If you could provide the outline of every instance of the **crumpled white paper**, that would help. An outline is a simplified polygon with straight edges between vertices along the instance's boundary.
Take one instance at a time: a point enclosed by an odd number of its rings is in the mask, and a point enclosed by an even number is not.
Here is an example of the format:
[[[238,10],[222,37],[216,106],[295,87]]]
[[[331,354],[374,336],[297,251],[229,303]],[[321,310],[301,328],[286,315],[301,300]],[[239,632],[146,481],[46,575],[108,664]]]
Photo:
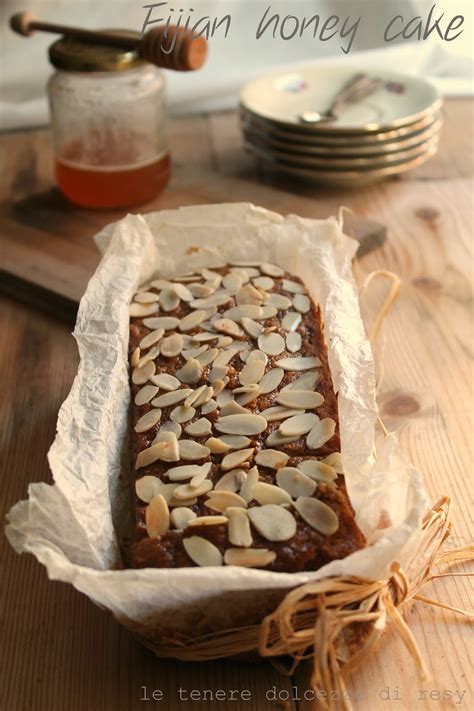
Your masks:
[[[417,548],[422,517],[427,505],[419,472],[405,458],[394,436],[388,437],[374,458],[375,394],[373,358],[362,322],[350,264],[358,244],[344,235],[337,219],[309,220],[292,215],[285,218],[249,204],[227,204],[192,207],[143,215],[131,215],[102,231],[96,238],[104,256],[81,301],[75,332],[81,359],[79,370],[69,395],[59,413],[56,437],[48,456],[55,484],[30,484],[28,500],[17,503],[9,512],[8,538],[17,552],[30,552],[46,566],[50,578],[70,583],[131,627],[165,633],[195,631],[198,617],[203,629],[231,626],[236,623],[227,606],[214,605],[213,601],[223,598],[250,615],[251,601],[277,600],[286,590],[309,580],[331,575],[350,574],[376,579],[385,577],[394,559],[404,565]],[[136,288],[157,272],[164,276],[237,259],[258,259],[273,262],[302,277],[314,299],[322,305],[333,381],[338,392],[343,461],[349,494],[360,525],[371,545],[312,573],[288,574],[232,567],[206,568],[122,570],[115,524],[129,514],[126,458],[129,394],[127,356],[128,334],[128,306]]]

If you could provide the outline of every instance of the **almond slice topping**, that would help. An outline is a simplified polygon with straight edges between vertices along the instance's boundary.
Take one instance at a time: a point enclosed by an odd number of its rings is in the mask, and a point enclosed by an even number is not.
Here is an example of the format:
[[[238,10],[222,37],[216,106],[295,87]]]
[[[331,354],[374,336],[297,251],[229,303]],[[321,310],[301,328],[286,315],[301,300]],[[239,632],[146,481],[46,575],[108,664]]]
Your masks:
[[[203,405],[202,404],[201,410],[202,414],[208,414],[215,411],[216,410],[218,406],[216,401],[215,400],[211,398]]]
[[[151,476],[144,476],[136,481],[135,485],[135,489],[137,497],[142,501],[147,503],[151,501],[158,492],[161,486],[161,482],[157,477]]]
[[[259,475],[258,468],[255,466],[249,470],[245,479],[240,489],[240,495],[246,502],[250,502],[253,498],[253,492],[254,486],[258,483],[259,479]]]
[[[264,374],[266,365],[263,360],[259,360],[254,358],[254,359],[249,360],[239,374],[239,380],[242,385],[246,385],[259,383]]]
[[[228,434],[247,435],[254,435],[263,432],[267,426],[267,422],[265,418],[259,415],[250,414],[246,415],[239,414],[237,415],[232,415],[219,418],[215,424],[216,429],[220,432]]]
[[[300,439],[300,435],[290,436],[285,436],[281,434],[277,429],[269,435],[265,441],[266,447],[278,447],[287,445],[297,441]]]
[[[288,292],[293,293],[299,293],[303,294],[306,293],[306,289],[304,285],[294,281],[283,279],[282,284],[283,289]]]
[[[209,456],[210,452],[209,448],[194,441],[189,439],[184,439],[179,441],[179,449],[180,459],[186,461],[194,461],[203,459]]]
[[[308,413],[306,414],[298,415],[289,418],[282,422],[279,428],[280,433],[285,436],[301,436],[308,433],[320,419],[314,413]]]
[[[169,530],[170,520],[168,505],[164,497],[158,493],[154,497],[147,506],[145,514],[146,520],[146,527],[149,538],[153,538],[161,536]]]
[[[179,380],[173,376],[165,373],[158,373],[160,374],[153,375],[150,379],[152,383],[157,386],[161,389],[168,392],[173,391],[179,388],[181,384]]]
[[[154,444],[138,453],[135,464],[135,470],[145,467],[161,459],[162,454],[164,449],[164,443],[161,442]]]
[[[159,346],[153,347],[139,359],[137,364],[137,368],[141,368],[148,362],[153,360],[159,356],[160,350]]]
[[[135,396],[134,401],[137,406],[141,406],[151,401],[155,396],[158,393],[159,389],[158,387],[151,385],[146,385],[140,389]]]
[[[232,545],[244,547],[250,547],[253,543],[250,525],[246,510],[238,507],[229,507],[226,511],[226,515],[228,518],[228,532],[229,540]]]
[[[262,326],[252,319],[244,316],[239,320],[243,328],[248,335],[255,339],[257,339],[262,332]]]
[[[317,499],[302,496],[297,499],[294,505],[301,517],[313,528],[324,535],[332,535],[339,529],[339,521],[337,515],[328,505]]]
[[[228,490],[217,490],[215,489],[211,492],[209,492],[206,502],[207,507],[224,513],[228,507],[237,507],[246,508],[247,504],[244,498],[235,493]]]
[[[196,513],[189,508],[185,507],[175,507],[171,512],[170,516],[171,522],[176,529],[181,530],[187,527],[188,523],[197,518]]]
[[[292,301],[287,297],[281,294],[275,293],[271,293],[265,303],[264,305],[274,307],[278,310],[286,310],[292,306]]]
[[[170,419],[175,422],[182,423],[187,422],[193,418],[196,412],[194,407],[179,406],[172,410],[170,415]]]
[[[246,476],[247,476],[245,471],[241,469],[235,469],[228,472],[218,480],[215,485],[215,490],[221,490],[230,491],[236,493],[240,488],[245,480]]]
[[[250,459],[253,454],[253,448],[249,448],[235,451],[227,455],[223,458],[221,462],[221,466],[222,470],[227,471],[234,469],[245,462]]]
[[[255,286],[264,290],[267,291],[273,288],[275,284],[274,280],[270,277],[264,276],[259,277],[255,278],[254,277],[253,282]]]
[[[275,356],[285,351],[285,342],[281,335],[271,332],[273,333],[263,334],[258,338],[258,345],[261,351],[268,355]]]
[[[163,423],[160,428],[160,432],[156,440],[157,442],[163,433],[167,432],[172,432],[178,440],[181,435],[182,431],[181,426],[177,423],[170,421],[166,421],[168,422]]]
[[[247,437],[239,435],[222,435],[220,439],[233,450],[239,450],[244,448],[248,446],[252,441]]]
[[[293,305],[296,310],[301,313],[306,313],[310,310],[311,306],[310,299],[306,295],[302,294],[296,294],[293,298]]]
[[[172,391],[159,396],[152,401],[152,405],[155,407],[162,408],[171,406],[183,401],[194,391],[189,388],[183,388],[181,389]]]
[[[208,403],[210,403],[214,392],[212,387],[206,386],[205,388],[199,396],[194,402],[193,405],[195,408],[204,406]],[[203,414],[205,414],[204,407],[202,410]]]
[[[294,353],[300,350],[302,343],[301,335],[298,332],[294,331],[289,333],[286,339],[286,347],[289,352]]]
[[[158,460],[162,461],[171,462],[179,461],[179,452],[178,439],[176,433],[172,431],[164,430],[164,425],[163,425],[153,443],[153,447],[160,445]]]
[[[230,446],[226,444],[219,438],[212,437],[207,440],[205,444],[210,450],[214,454],[221,454],[227,452],[230,448]]]
[[[263,376],[259,382],[260,388],[262,394],[267,394],[277,389],[281,382],[284,376],[284,371],[280,368],[275,368],[270,370]]]
[[[158,311],[159,309],[158,303],[147,304],[133,303],[129,307],[129,316],[132,318],[137,318],[150,316]]]
[[[321,373],[313,371],[297,378],[284,387],[281,392],[285,392],[289,390],[313,390],[316,384],[320,381],[321,377]]]
[[[141,385],[145,384],[155,372],[156,368],[154,361],[149,361],[140,368],[134,368],[132,375],[132,381],[134,384]]]
[[[182,283],[178,282],[173,284],[174,290],[181,300],[187,302],[192,301],[194,297],[190,290]]]
[[[194,358],[189,358],[183,367],[176,372],[176,375],[182,383],[189,384],[196,384],[200,379],[203,371],[203,367],[199,361]]]
[[[328,465],[332,467],[339,475],[344,473],[342,462],[342,457],[340,452],[334,452],[329,455],[322,460],[323,463]]]
[[[162,328],[166,331],[171,330],[177,328],[179,323],[179,319],[172,317],[154,317],[152,318],[147,318],[143,320],[143,325],[147,328],[154,330]]]
[[[253,498],[262,505],[269,504],[273,504],[278,505],[292,502],[291,496],[283,489],[274,485],[259,481],[259,482],[254,485],[252,489]]]
[[[222,555],[216,546],[206,539],[199,536],[192,536],[183,539],[183,546],[191,560],[199,566],[202,567],[221,566],[223,563]]]
[[[318,357],[308,356],[310,357],[305,357],[283,358],[277,361],[275,365],[285,370],[290,371],[299,371],[306,370],[317,367],[322,365],[321,361]]]
[[[160,347],[162,355],[169,358],[174,357],[180,354],[183,349],[183,337],[179,334],[173,334],[173,335],[166,337],[161,343]]]
[[[243,567],[264,567],[272,563],[276,557],[276,552],[266,549],[236,548],[232,548],[225,551],[224,558],[225,565],[233,565]]]
[[[308,435],[306,440],[308,448],[313,449],[318,449],[333,437],[336,427],[336,422],[330,418],[325,418],[317,422]]]
[[[153,292],[147,291],[143,291],[135,294],[134,301],[143,304],[149,304],[154,303],[159,301],[159,295]]]
[[[134,432],[141,433],[146,432],[152,428],[160,421],[162,412],[161,409],[152,409],[141,417],[137,422],[134,428]]]
[[[283,420],[290,417],[299,415],[304,414],[304,410],[298,409],[293,409],[282,406],[274,406],[262,411],[261,415],[269,422]]]
[[[243,335],[241,330],[236,322],[228,318],[222,318],[214,321],[214,327],[217,331],[233,337],[237,337]]]
[[[141,352],[139,347],[138,347],[136,348],[135,348],[130,358],[130,363],[132,368],[136,368],[139,366],[140,358],[140,354]]]
[[[307,476],[301,471],[294,467],[284,467],[277,472],[276,479],[278,486],[288,492],[292,498],[297,498],[300,496],[311,496],[315,491],[317,486],[315,481]]]
[[[221,416],[225,416],[237,414],[248,414],[248,410],[232,399],[221,406],[220,412]]]
[[[196,437],[202,437],[211,434],[212,430],[212,426],[210,421],[205,418],[201,418],[193,423],[192,423],[185,428],[185,431],[188,435]]]
[[[248,509],[247,514],[252,524],[261,535],[267,540],[273,542],[287,541],[295,535],[297,527],[296,521],[294,517],[289,511],[282,507],[274,504],[267,504],[262,506]]]
[[[255,459],[256,464],[265,467],[271,468],[275,470],[285,466],[290,458],[287,454],[278,450],[270,449],[263,449],[256,454]]]
[[[173,284],[173,288],[167,288],[161,291],[160,296],[160,306],[163,311],[168,312],[174,310],[179,307],[180,302],[180,298],[177,294]]]
[[[165,332],[163,328],[159,328],[151,332],[142,338],[139,344],[140,348],[146,349],[154,345],[160,341],[163,336]]]
[[[179,329],[183,332],[189,331],[195,328],[201,324],[207,317],[207,312],[204,310],[196,310],[185,316],[180,320],[178,325]]]
[[[262,273],[268,276],[279,278],[284,276],[284,270],[276,265],[269,263],[264,262],[260,265],[260,269]]]
[[[183,481],[190,480],[199,474],[204,471],[207,477],[212,465],[209,461],[208,463],[201,465],[185,465],[172,468],[167,470],[166,474],[171,481]],[[189,495],[195,495],[194,493]]]
[[[188,522],[188,527],[208,526],[217,525],[228,524],[228,520],[226,516],[212,515],[205,516],[200,516]]]
[[[292,332],[296,330],[300,324],[302,320],[301,313],[295,312],[287,312],[282,320],[282,328],[288,332]]]
[[[276,402],[286,407],[300,409],[312,409],[321,406],[324,402],[324,397],[319,393],[314,391],[296,390],[291,390],[278,393],[276,397]]]
[[[176,488],[174,492],[174,499],[177,501],[186,501],[192,497],[196,498],[207,493],[211,490],[213,486],[211,480],[206,479],[197,486],[192,486],[191,483],[181,485]]]
[[[297,464],[297,468],[309,477],[317,481],[322,481],[329,482],[334,481],[337,477],[336,470],[331,466],[320,461],[314,459],[312,460],[308,460],[302,461]]]

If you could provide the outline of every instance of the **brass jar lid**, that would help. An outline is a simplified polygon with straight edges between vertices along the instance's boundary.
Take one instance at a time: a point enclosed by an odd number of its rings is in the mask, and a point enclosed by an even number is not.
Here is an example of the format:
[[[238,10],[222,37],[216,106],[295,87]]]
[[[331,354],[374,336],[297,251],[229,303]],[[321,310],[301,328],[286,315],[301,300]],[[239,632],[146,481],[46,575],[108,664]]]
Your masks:
[[[110,45],[93,44],[86,41],[64,36],[52,44],[49,48],[49,58],[54,67],[63,70],[83,72],[110,72],[126,70],[144,64],[144,61],[135,50],[125,49]],[[139,38],[141,34],[129,31],[114,30],[115,33],[120,32],[125,35]]]

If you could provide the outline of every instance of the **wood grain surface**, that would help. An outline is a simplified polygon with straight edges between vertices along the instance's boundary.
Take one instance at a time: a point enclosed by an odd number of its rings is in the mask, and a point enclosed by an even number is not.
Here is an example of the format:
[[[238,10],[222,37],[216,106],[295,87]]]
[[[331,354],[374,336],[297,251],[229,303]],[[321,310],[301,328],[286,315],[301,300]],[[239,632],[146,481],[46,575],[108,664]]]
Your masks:
[[[464,545],[472,538],[473,388],[473,346],[472,101],[458,100],[447,103],[445,128],[439,154],[426,165],[400,179],[350,193],[281,184],[261,185],[253,160],[243,152],[235,114],[221,114],[175,120],[170,128],[176,170],[169,190],[152,208],[207,202],[211,185],[219,183],[218,200],[249,200],[284,213],[293,212],[324,218],[343,204],[388,226],[388,242],[354,264],[359,282],[373,269],[392,269],[403,279],[401,296],[383,330],[378,353],[381,413],[388,427],[397,433],[406,451],[424,475],[429,496],[434,501],[444,494],[452,496],[454,529],[451,545]],[[109,616],[69,586],[48,580],[43,568],[29,555],[16,556],[2,535],[2,653],[0,695],[0,711],[135,711],[139,710],[312,711],[318,707],[303,698],[309,687],[310,668],[302,666],[291,679],[279,675],[268,662],[256,665],[231,662],[189,664],[157,659],[140,645]],[[3,512],[26,494],[29,482],[52,481],[45,456],[54,437],[57,412],[70,387],[77,368],[77,351],[68,326],[39,309],[20,303],[13,289],[10,297],[0,298],[0,367],[2,375],[0,454]],[[417,602],[403,609],[433,677],[422,683],[400,641],[389,631],[347,680],[355,711],[399,711],[474,708],[472,681],[472,630],[468,623],[448,613]],[[22,246],[36,239],[38,255],[58,241],[70,256],[70,271],[61,275],[64,280],[87,279],[99,259],[90,238],[99,226],[121,216],[112,212],[91,213],[67,208],[52,188],[49,132],[42,130],[0,135],[1,202],[0,228],[15,236],[16,248],[1,259],[22,259]],[[474,591],[468,577],[438,579],[424,593],[454,606],[470,608]],[[368,321],[383,295],[383,285],[377,285],[363,304]],[[163,692],[162,701],[152,701],[153,689]],[[223,690],[227,699],[216,700],[217,689]],[[191,690],[201,694],[201,700],[190,700]]]

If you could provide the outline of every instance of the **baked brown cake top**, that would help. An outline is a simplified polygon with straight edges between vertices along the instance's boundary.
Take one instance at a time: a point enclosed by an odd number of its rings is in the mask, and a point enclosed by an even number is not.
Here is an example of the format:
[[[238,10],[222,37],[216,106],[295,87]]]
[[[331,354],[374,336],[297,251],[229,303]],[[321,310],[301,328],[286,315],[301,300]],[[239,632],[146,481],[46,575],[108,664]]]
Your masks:
[[[331,559],[339,558],[365,545],[345,491],[340,460],[337,403],[329,370],[319,308],[314,305],[302,281],[273,264],[242,262],[172,278],[153,280],[138,291],[130,307],[130,351],[132,391],[134,400],[132,444],[135,476],[136,526],[130,561],[136,567],[179,567],[193,565],[237,565],[287,571],[315,569]]]

